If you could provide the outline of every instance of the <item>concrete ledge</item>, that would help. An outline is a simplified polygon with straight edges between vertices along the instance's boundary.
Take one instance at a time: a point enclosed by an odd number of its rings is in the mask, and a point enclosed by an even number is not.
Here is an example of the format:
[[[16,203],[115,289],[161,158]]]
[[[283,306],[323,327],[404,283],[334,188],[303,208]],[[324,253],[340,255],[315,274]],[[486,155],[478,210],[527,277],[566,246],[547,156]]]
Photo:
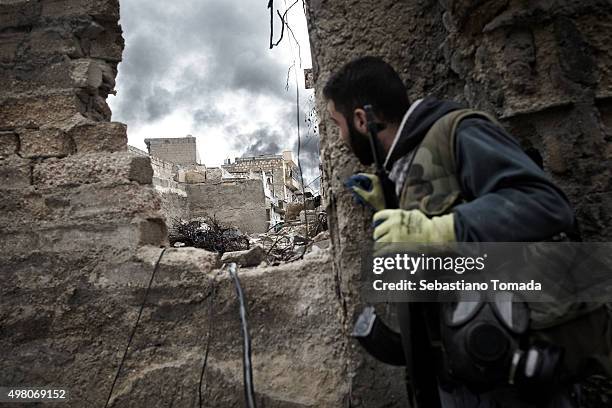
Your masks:
[[[43,188],[31,186],[27,188],[7,189],[5,185],[0,191],[2,198],[0,202],[0,222],[7,226],[18,225],[22,228],[27,225],[42,227],[52,224],[77,225],[81,223],[98,223],[102,225],[112,220],[121,218],[130,219],[139,215],[150,218],[159,217],[161,208],[160,199],[153,189],[146,185],[131,184],[111,185],[100,183],[83,185],[71,188],[61,188],[53,187]]]

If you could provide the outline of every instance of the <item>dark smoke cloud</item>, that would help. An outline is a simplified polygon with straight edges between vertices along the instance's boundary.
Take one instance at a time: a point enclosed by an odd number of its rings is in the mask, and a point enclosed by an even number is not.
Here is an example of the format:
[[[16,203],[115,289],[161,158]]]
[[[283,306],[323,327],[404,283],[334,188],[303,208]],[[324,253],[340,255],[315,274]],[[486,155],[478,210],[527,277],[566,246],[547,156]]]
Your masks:
[[[119,68],[118,88],[119,94],[116,111],[117,119],[127,121],[140,120],[149,121],[159,119],[163,111],[182,106],[195,107],[211,103],[222,91],[245,91],[252,94],[267,94],[287,102],[290,97],[284,90],[287,62],[277,61],[268,49],[268,34],[266,3],[237,0],[180,0],[172,2],[147,0],[123,0],[122,5],[122,24],[126,41],[124,59]],[[198,56],[197,60],[190,61],[188,56]],[[173,87],[163,87],[159,85],[168,83]]]
[[[266,1],[222,0],[121,0],[121,19],[126,45],[117,80],[118,95],[112,102],[114,119],[136,127],[162,120],[179,108],[190,113],[194,127],[219,126],[232,135],[231,145],[242,155],[275,154],[290,149],[297,154],[295,89],[286,92],[287,70],[292,61],[280,61],[278,55],[268,49],[269,31],[269,12]],[[255,120],[248,112],[225,111],[216,104],[220,97],[228,93],[253,98],[264,96],[283,108],[273,124],[257,124],[258,129],[249,133],[240,132],[240,124]],[[304,140],[301,156],[306,179],[318,176],[318,144],[305,125],[307,97],[303,91],[300,118]],[[282,7],[282,2],[277,2],[276,7]],[[302,48],[307,48],[309,44],[302,44]],[[292,76],[289,84],[295,84]]]
[[[253,132],[244,134],[238,134],[233,141],[233,147],[237,150],[241,151],[243,157],[265,154],[278,154],[282,152],[282,146],[287,146],[286,140],[284,140],[282,135],[267,128],[261,128]]]
[[[271,154],[277,154],[281,152],[281,148],[276,142],[272,141],[260,140],[255,140],[251,145],[247,147],[243,154],[243,157],[249,156],[253,156]]]
[[[307,184],[314,179],[319,176],[319,166],[320,162],[319,147],[319,137],[311,132],[301,137],[300,158],[303,174],[305,184]],[[293,149],[297,161],[298,145],[296,139]],[[318,183],[314,183],[310,186],[318,190]]]

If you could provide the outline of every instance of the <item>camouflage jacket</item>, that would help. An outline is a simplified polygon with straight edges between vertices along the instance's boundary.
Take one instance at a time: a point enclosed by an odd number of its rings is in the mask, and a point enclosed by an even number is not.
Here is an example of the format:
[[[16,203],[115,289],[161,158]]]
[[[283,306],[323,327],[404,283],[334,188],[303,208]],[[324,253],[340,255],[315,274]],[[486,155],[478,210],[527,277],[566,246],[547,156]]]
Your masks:
[[[574,213],[565,195],[532,160],[523,150],[517,140],[509,134],[491,117],[484,113],[464,110],[456,103],[426,98],[416,102],[406,114],[387,157],[385,165],[394,183],[403,208],[419,208],[429,215],[438,215],[451,211],[455,213],[455,232],[460,242],[475,242],[542,241],[573,227]],[[439,119],[452,113],[440,124]],[[437,129],[431,128],[436,123]]]

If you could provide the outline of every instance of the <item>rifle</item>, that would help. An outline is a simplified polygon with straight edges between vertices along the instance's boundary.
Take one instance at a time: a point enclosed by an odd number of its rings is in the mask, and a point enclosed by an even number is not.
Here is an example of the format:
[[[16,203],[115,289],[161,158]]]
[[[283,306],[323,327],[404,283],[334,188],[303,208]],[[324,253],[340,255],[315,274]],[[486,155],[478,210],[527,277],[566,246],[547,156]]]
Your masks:
[[[381,150],[377,135],[381,125],[376,122],[372,106],[368,104],[363,107],[366,114],[368,132],[368,136],[376,169],[375,173],[379,179],[382,187],[385,204],[385,208],[389,209],[394,208],[398,208],[398,199],[395,193],[395,189],[393,183],[389,178],[387,173],[384,168],[384,164],[381,158]]]
[[[351,336],[357,339],[370,355],[387,364],[396,365],[406,365],[413,389],[408,388],[410,401],[417,407],[436,408],[441,406],[434,361],[435,357],[429,344],[429,332],[426,319],[425,304],[419,303],[412,303],[405,306],[404,313],[400,313],[400,317],[404,319],[402,333],[410,336],[410,350],[404,350],[402,336],[388,327],[376,314],[372,306],[366,306],[360,314],[354,327]],[[363,107],[366,114],[369,141],[376,169],[376,174],[382,186],[385,208],[390,209],[399,208],[398,200],[393,182],[389,178],[381,158],[382,154],[377,135],[382,126],[376,121],[372,105],[367,104]]]

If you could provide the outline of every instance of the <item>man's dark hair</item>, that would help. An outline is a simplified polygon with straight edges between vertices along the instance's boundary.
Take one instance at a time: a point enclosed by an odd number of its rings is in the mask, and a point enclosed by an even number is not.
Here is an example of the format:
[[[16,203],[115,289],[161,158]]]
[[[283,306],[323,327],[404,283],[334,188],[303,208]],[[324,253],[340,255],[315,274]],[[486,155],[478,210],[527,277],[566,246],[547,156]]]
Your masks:
[[[355,108],[361,108],[366,104],[371,104],[378,119],[390,123],[399,123],[410,106],[405,85],[395,70],[388,63],[377,57],[367,56],[353,60],[345,65],[337,72],[331,76],[323,89],[324,98],[334,101],[335,108],[350,122]]]

